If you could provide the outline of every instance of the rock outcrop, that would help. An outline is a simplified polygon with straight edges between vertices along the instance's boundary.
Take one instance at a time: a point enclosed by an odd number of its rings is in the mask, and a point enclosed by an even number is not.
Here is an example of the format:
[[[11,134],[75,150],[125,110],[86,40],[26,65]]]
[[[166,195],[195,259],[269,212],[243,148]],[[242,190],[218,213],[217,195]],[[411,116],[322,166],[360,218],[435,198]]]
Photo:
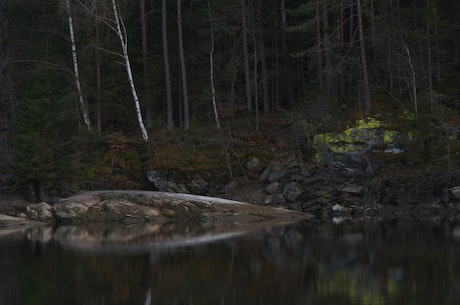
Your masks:
[[[127,224],[140,223],[155,223],[159,224],[166,223],[247,223],[263,221],[278,222],[294,222],[309,218],[309,214],[278,208],[264,207],[246,203],[224,199],[189,194],[142,191],[120,191],[113,190],[109,191],[93,191],[62,199],[57,203],[51,206],[44,203],[30,205],[27,209],[29,219],[48,222],[52,221],[61,223],[74,224],[98,222],[119,222]]]

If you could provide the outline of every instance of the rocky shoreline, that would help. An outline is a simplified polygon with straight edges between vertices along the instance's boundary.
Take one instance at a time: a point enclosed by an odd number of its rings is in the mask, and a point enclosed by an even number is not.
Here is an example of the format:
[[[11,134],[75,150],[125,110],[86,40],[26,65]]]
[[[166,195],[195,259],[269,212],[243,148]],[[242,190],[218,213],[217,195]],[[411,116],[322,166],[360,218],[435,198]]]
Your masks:
[[[70,197],[61,199],[58,203],[51,205],[45,202],[26,205],[24,213],[17,213],[16,217],[5,215],[0,218],[0,227],[23,227],[44,224],[70,224],[107,223],[122,223],[127,225],[147,223],[161,225],[169,223],[206,224],[247,224],[262,223],[266,225],[296,222],[311,218],[310,214],[273,207],[266,207],[225,199],[187,194],[129,190],[108,190],[86,192]]]
[[[206,222],[218,220],[222,221],[217,210],[210,210],[205,204],[197,205],[198,199],[207,202],[213,198],[222,204],[230,200],[247,203],[266,211],[277,208],[291,211],[307,218],[311,216],[324,220],[336,220],[363,217],[438,217],[454,219],[460,219],[460,187],[446,187],[441,174],[434,175],[427,180],[426,175],[417,177],[405,177],[394,174],[386,177],[382,175],[373,177],[346,177],[342,175],[333,175],[325,170],[311,167],[308,169],[299,162],[271,162],[263,171],[248,169],[248,175],[219,186],[198,176],[192,181],[186,182],[166,176],[157,171],[146,171],[146,179],[155,192],[126,190],[122,191],[91,191],[66,198],[54,199],[49,202],[32,203],[18,199],[4,199],[0,213],[7,216],[16,216],[22,220],[5,225],[9,220],[0,220],[0,226],[16,226],[26,219],[47,223],[85,223],[89,221],[115,221],[130,224],[151,221],[163,222],[172,218]],[[149,203],[148,196],[157,198],[155,204]],[[232,221],[243,221],[243,217],[239,214]],[[455,186],[456,180],[452,174],[450,184]],[[175,200],[175,209],[170,207]]]

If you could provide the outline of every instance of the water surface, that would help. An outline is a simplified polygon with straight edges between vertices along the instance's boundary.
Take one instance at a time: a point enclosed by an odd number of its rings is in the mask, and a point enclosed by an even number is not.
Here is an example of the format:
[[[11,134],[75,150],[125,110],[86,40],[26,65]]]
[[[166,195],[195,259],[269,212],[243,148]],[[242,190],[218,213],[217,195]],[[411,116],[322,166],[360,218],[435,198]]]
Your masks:
[[[162,247],[157,244],[129,242],[121,247],[88,246],[80,247],[54,239],[37,239],[35,233],[0,237],[0,304],[47,304],[83,304],[87,305],[114,304],[347,304],[460,304],[460,242],[457,238],[457,226],[452,220],[433,220],[394,219],[384,221],[360,220],[349,220],[339,223],[310,220],[298,224],[272,228],[227,238],[176,244]],[[111,236],[110,228],[106,227],[106,235]],[[79,235],[78,241],[85,237]]]

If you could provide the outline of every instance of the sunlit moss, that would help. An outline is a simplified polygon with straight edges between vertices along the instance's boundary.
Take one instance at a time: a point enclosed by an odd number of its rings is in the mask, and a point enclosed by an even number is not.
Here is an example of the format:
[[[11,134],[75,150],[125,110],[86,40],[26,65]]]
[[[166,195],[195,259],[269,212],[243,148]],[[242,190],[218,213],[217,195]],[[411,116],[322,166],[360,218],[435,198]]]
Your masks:
[[[397,143],[401,136],[400,132],[392,129],[387,129],[385,124],[377,118],[368,117],[363,119],[357,120],[355,126],[350,127],[342,132],[332,133],[326,133],[315,135],[313,142],[317,152],[315,157],[316,161],[322,161],[329,153],[341,153],[363,151],[376,148],[385,150],[385,146],[398,146]]]

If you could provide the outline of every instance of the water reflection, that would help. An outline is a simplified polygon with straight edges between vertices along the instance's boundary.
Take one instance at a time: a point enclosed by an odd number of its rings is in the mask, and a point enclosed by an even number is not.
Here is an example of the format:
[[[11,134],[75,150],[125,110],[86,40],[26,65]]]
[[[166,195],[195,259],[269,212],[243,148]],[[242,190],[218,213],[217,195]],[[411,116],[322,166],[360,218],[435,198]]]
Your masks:
[[[338,224],[310,221],[293,225],[272,228],[235,237],[196,245],[184,244],[180,247],[144,247],[142,251],[90,251],[86,248],[70,248],[55,239],[39,239],[35,236],[5,237],[0,240],[0,304],[456,304],[460,303],[460,244],[456,237],[458,227],[451,221],[431,221],[394,219],[379,222],[358,220],[342,222]]]

